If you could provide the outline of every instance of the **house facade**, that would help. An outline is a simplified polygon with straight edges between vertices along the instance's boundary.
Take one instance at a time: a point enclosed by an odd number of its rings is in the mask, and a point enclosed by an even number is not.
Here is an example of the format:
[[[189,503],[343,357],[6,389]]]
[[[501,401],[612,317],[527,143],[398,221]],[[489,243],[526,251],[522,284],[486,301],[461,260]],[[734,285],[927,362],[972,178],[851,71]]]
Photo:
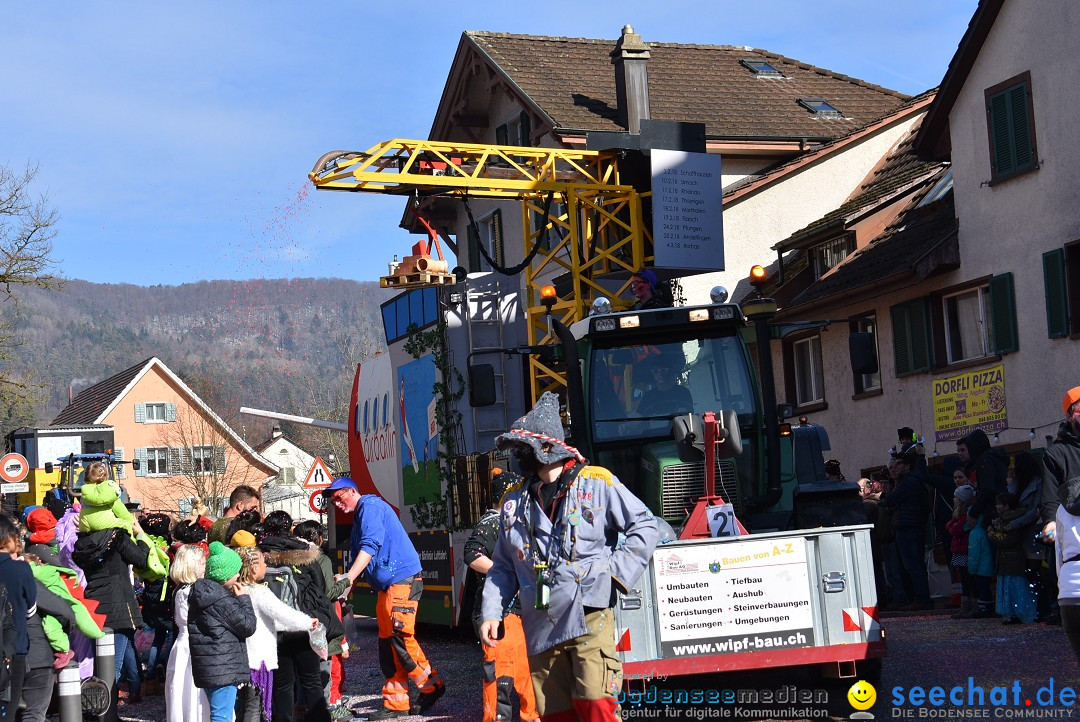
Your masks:
[[[909,128],[918,108],[895,114],[910,98],[902,94],[763,50],[745,47],[646,43],[629,27],[618,41],[473,32],[463,33],[429,136],[434,140],[547,147],[584,148],[597,137],[619,148],[650,141],[635,134],[637,119],[701,123],[704,128],[704,150],[721,158],[723,196],[707,200],[724,206],[726,271],[683,277],[681,281],[686,303],[708,303],[710,289],[718,283],[732,289],[777,238],[792,233],[842,202]],[[424,202],[421,212],[448,238],[455,237],[458,264],[473,273],[491,269],[478,248],[482,246],[497,264],[510,267],[525,258],[524,215],[519,203],[472,199],[467,213],[458,201],[434,197]],[[629,301],[628,273],[612,274],[610,289]],[[831,147],[807,163],[791,162],[826,144]],[[410,205],[402,224],[420,232]],[[648,185],[647,170],[630,168]],[[637,86],[626,79],[636,73]],[[564,211],[555,205],[553,217]]]
[[[104,424],[113,428],[116,453],[140,462],[138,470],[122,466],[121,482],[132,500],[141,502],[145,510],[184,515],[190,512],[194,497],[201,498],[212,513],[220,513],[232,489],[242,484],[259,488],[278,473],[277,467],[255,451],[234,431],[186,384],[159,359],[150,358],[82,391],[53,421],[51,426],[67,426],[83,424]]]
[[[955,440],[975,428],[982,428],[999,447],[1010,450],[1044,446],[1062,419],[1060,397],[1075,384],[1080,296],[1080,191],[1077,181],[1080,153],[1070,133],[1072,112],[1080,103],[1080,92],[1072,81],[1080,70],[1080,41],[1068,30],[1080,20],[1080,10],[1067,3],[988,0],[979,5],[938,92],[906,148],[895,151],[915,174],[903,181],[914,185],[906,195],[894,188],[853,216],[831,214],[778,244],[780,252],[838,244],[828,265],[795,287],[767,289],[784,298],[779,322],[831,321],[826,328],[794,328],[773,350],[782,399],[796,404],[796,412],[828,427],[835,457],[843,461],[847,476],[884,464],[899,427],[908,426],[924,437],[928,455],[944,456],[955,452]],[[871,332],[879,369],[859,374],[850,361],[852,335]],[[870,241],[859,245],[860,225]]]
[[[287,512],[294,521],[311,520],[326,522],[326,514],[319,514],[311,508],[310,501],[313,490],[303,488],[306,477],[316,458],[282,434],[280,427],[274,426],[269,440],[257,448],[259,455],[270,461],[280,469],[277,476],[264,485],[262,503],[264,515],[279,510]],[[329,484],[332,479],[325,479],[325,483]]]

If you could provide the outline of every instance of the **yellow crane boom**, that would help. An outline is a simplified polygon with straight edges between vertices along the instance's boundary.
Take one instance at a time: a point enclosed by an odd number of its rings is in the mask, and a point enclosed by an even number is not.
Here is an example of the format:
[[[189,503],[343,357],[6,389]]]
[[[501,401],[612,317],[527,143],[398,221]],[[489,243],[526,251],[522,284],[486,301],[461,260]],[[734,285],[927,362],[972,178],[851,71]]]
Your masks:
[[[553,343],[546,319],[548,308],[540,304],[540,288],[556,277],[569,274],[572,290],[551,307],[551,313],[568,325],[584,317],[595,296],[610,294],[598,280],[622,273],[623,278],[652,261],[652,240],[642,221],[642,193],[620,179],[617,152],[490,145],[435,141],[395,139],[378,144],[363,152],[333,151],[321,156],[308,176],[317,189],[402,195],[492,198],[521,201],[524,251],[527,255],[537,243],[544,243],[525,271],[529,344]],[[565,375],[536,356],[530,356],[530,380],[534,401],[545,391],[565,388]],[[550,214],[545,228],[536,227],[549,194],[558,211]],[[548,242],[552,229],[559,237],[559,242]]]

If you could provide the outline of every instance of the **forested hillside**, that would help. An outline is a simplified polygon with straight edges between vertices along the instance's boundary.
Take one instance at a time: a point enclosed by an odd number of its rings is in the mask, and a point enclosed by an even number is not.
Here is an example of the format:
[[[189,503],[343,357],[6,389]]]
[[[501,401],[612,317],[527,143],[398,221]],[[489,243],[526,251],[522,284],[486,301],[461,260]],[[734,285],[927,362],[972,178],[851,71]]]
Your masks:
[[[210,281],[174,286],[153,287],[69,280],[60,291],[18,288],[19,303],[8,302],[1,308],[4,318],[15,321],[17,348],[8,373],[22,379],[28,373],[37,386],[39,399],[33,404],[9,404],[0,417],[4,435],[19,425],[47,425],[68,402],[69,395],[150,357],[158,356],[255,445],[264,439],[268,424],[236,416],[241,405],[325,417],[346,402],[356,362],[385,347],[378,304],[391,297],[376,284],[336,279],[293,279],[289,280]]]

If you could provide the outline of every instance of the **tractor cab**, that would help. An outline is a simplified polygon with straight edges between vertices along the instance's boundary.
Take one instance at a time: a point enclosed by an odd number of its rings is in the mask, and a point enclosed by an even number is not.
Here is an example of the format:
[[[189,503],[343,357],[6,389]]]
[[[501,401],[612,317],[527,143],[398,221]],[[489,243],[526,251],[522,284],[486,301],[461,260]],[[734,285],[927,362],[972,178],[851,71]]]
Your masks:
[[[47,475],[58,469],[60,473],[60,482],[56,487],[46,492],[42,505],[49,509],[58,518],[80,498],[86,470],[92,463],[103,462],[109,471],[109,480],[117,480],[117,469],[123,465],[130,465],[135,471],[141,467],[138,459],[126,461],[120,459],[112,452],[98,453],[70,454],[59,458],[54,462],[46,462],[44,466]],[[121,486],[120,499],[130,509],[138,504],[132,504],[126,490]]]

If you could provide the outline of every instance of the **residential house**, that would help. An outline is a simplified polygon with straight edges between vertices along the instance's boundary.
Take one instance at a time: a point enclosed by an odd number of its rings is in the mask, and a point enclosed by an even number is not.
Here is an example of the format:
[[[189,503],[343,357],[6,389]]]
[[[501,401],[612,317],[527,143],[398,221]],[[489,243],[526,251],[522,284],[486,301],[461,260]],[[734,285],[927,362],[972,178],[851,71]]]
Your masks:
[[[777,264],[764,291],[783,299],[778,322],[831,321],[822,329],[793,326],[773,351],[783,400],[829,429],[834,454],[851,475],[882,464],[900,426],[910,426],[925,438],[930,456],[953,454],[955,440],[978,426],[1009,451],[1044,444],[1062,418],[1060,399],[1065,390],[1077,384],[1074,343],[1080,334],[1080,215],[1080,191],[1076,179],[1080,151],[1071,136],[1072,111],[1080,105],[1080,92],[1072,81],[1080,70],[1080,41],[1070,29],[1080,22],[1080,7],[1048,1],[984,0],[977,10],[938,91],[912,137],[901,143],[864,187],[864,193],[776,245],[787,266],[781,275]],[[854,332],[872,334],[879,364],[876,373],[856,373],[849,360],[849,343]]]
[[[82,391],[50,424],[55,427],[95,425],[107,425],[114,429],[115,454],[140,462],[137,470],[121,467],[121,481],[131,499],[141,501],[144,509],[183,514],[190,513],[193,497],[201,497],[213,514],[221,512],[233,487],[244,484],[259,488],[278,473],[277,467],[250,447],[227,423],[158,358],[152,357],[120,372]]]
[[[609,139],[637,131],[642,119],[704,123],[706,151],[722,156],[723,199],[724,211],[726,271],[682,278],[683,294],[687,303],[708,303],[710,288],[719,283],[732,289],[773,243],[814,220],[847,199],[882,156],[906,133],[921,107],[903,94],[761,49],[737,46],[646,43],[628,26],[619,41],[471,32],[462,35],[430,133],[430,139],[547,147],[586,148],[590,134],[606,133]],[[459,264],[472,273],[489,269],[478,248],[482,244],[498,263],[512,266],[525,256],[522,211],[515,203],[472,199],[473,229],[459,202],[435,197],[424,202],[424,215],[448,236],[462,239],[456,249]],[[409,206],[402,224],[419,230]],[[824,145],[829,148],[801,162],[797,159]],[[611,288],[626,282],[624,273]]]
[[[259,455],[275,464],[279,469],[277,476],[264,485],[262,498],[264,515],[279,509],[287,512],[294,521],[313,520],[325,523],[326,519],[324,514],[319,514],[311,508],[310,500],[313,490],[302,487],[317,458],[300,447],[282,434],[281,427],[274,425],[269,440],[255,450]],[[322,480],[328,485],[333,479]],[[335,461],[331,455],[330,462]]]

